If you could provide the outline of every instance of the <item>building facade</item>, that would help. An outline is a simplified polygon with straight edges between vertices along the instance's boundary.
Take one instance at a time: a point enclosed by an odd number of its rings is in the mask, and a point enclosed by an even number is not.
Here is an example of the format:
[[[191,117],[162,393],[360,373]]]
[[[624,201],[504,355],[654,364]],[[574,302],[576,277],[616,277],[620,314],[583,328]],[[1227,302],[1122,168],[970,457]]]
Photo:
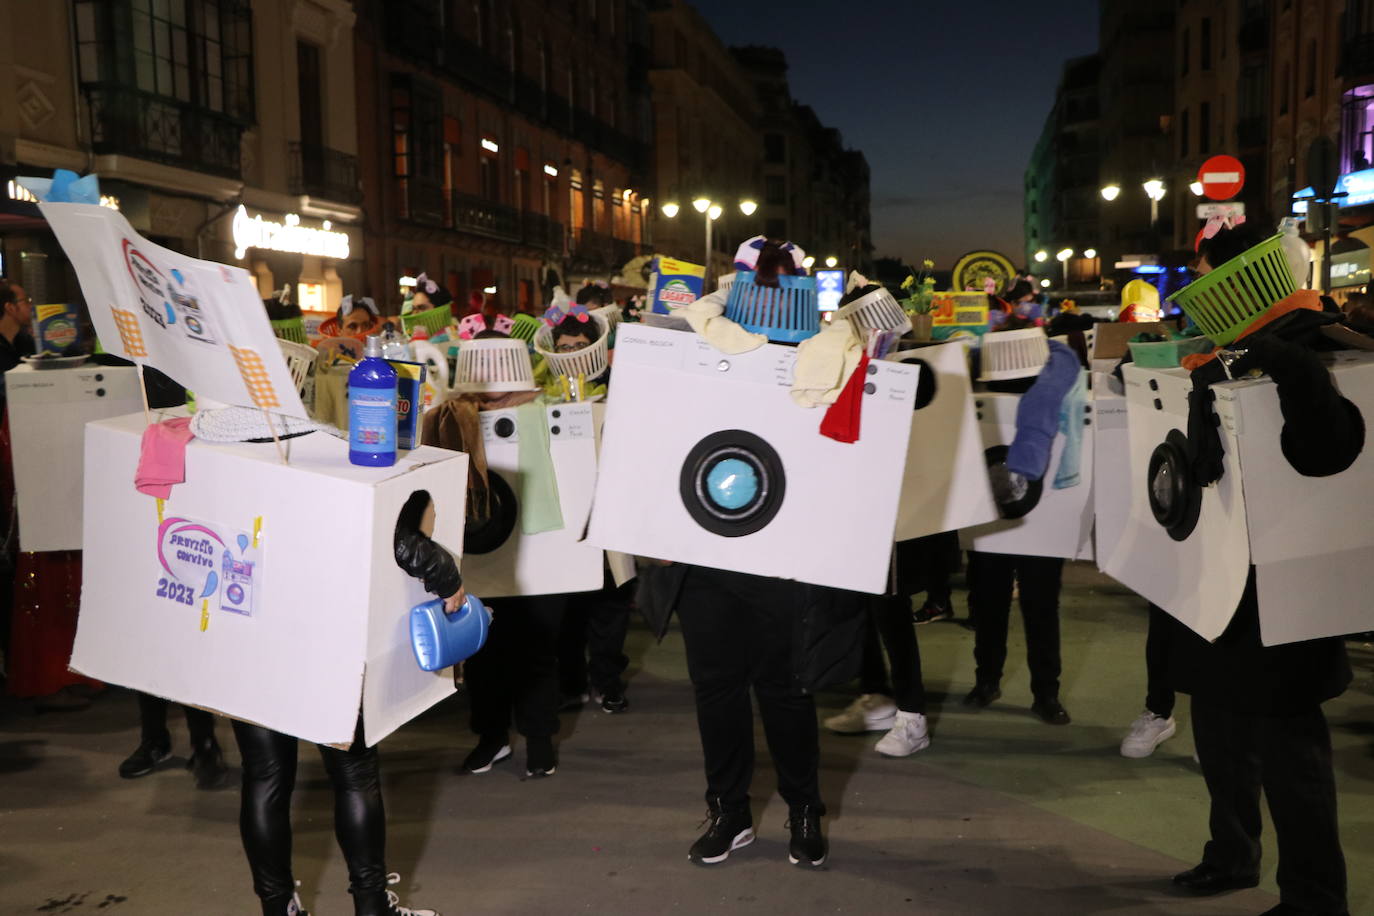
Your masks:
[[[0,210],[0,236],[7,273],[26,282],[35,301],[72,301],[80,297],[75,278],[32,201],[12,181],[16,175],[48,175],[55,167],[99,175],[108,204],[118,206],[138,232],[175,251],[246,267],[253,273],[264,296],[288,286],[293,298],[318,308],[332,308],[351,278],[362,274],[352,95],[342,87],[352,82],[352,9],[347,0],[173,0],[158,4],[129,0],[37,4],[8,0],[0,4],[0,23],[8,40],[0,81],[15,104],[0,108],[0,153],[9,182]],[[260,247],[262,222],[330,233],[334,258]]]
[[[541,311],[556,283],[574,290],[587,280],[608,280],[642,251],[648,229],[648,172],[647,19],[639,0],[577,0],[556,4],[526,0],[462,2],[455,0],[359,0],[356,45],[361,172],[367,213],[368,292],[397,305],[400,278],[423,272],[454,294],[459,314],[477,297],[501,310]]]

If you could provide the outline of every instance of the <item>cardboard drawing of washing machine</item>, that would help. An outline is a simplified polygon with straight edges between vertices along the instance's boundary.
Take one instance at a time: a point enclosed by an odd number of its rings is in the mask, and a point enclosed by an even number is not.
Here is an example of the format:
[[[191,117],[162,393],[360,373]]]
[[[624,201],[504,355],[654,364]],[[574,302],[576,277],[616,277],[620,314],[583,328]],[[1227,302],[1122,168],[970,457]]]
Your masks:
[[[1000,518],[993,498],[984,461],[984,446],[975,411],[968,366],[967,348],[961,343],[955,342],[896,352],[887,359],[915,366],[920,374],[896,523],[896,540],[901,541],[987,523]]]
[[[556,405],[484,411],[479,415],[488,469],[491,506],[487,521],[480,525],[470,522],[465,530],[462,572],[466,589],[484,599],[514,596],[569,593],[596,590],[602,586],[603,552],[581,540],[589,514],[597,471],[597,443],[593,407],[590,403],[569,403]],[[527,438],[541,440],[546,436],[563,526],[533,534],[521,531],[528,522],[521,495],[527,489],[520,463],[521,440]],[[542,423],[543,431],[532,424]]]
[[[857,443],[841,443],[819,434],[823,410],[798,407],[789,396],[796,350],[772,343],[743,354],[723,355],[695,334],[639,325],[621,325],[602,444],[600,471],[588,538],[596,546],[655,558],[872,593],[882,593],[886,583],[918,374],[915,367],[893,362],[871,363],[862,401],[861,435]]]
[[[1187,371],[1125,368],[1131,447],[1131,511],[1125,534],[1103,567],[1106,572],[1172,614],[1204,638],[1216,639],[1228,626],[1244,589],[1250,565],[1255,567],[1262,642],[1274,645],[1374,629],[1374,607],[1368,600],[1368,569],[1374,566],[1374,533],[1367,522],[1374,512],[1374,458],[1368,443],[1347,471],[1321,478],[1303,476],[1290,466],[1279,445],[1283,421],[1274,384],[1267,377],[1214,384],[1225,471],[1220,480],[1208,487],[1196,486],[1187,465],[1187,395],[1193,385]],[[1374,354],[1343,352],[1328,356],[1335,387],[1367,417],[1374,415]]]

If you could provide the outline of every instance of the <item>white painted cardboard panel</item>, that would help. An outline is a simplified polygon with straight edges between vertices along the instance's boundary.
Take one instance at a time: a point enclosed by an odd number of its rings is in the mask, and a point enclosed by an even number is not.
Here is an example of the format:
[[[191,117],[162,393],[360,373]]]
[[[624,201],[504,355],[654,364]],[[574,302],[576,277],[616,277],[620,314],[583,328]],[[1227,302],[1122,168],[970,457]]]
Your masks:
[[[1065,438],[1061,433],[1056,435],[1044,480],[1041,500],[1025,517],[1012,520],[998,520],[961,531],[961,542],[965,549],[994,553],[1090,560],[1093,556],[1093,456],[1095,429],[1091,423],[1085,423],[1081,445],[1080,480],[1076,486],[1057,490],[1051,486],[1063,453]],[[984,448],[1011,444],[1015,437],[1015,420],[1020,394],[974,392],[974,404],[980,416],[979,425]],[[1084,421],[1091,420],[1091,412],[1085,412]]]
[[[602,445],[602,458],[588,541],[608,550],[872,593],[885,589],[918,374],[913,367],[891,362],[874,363],[870,379],[874,392],[864,396],[860,441],[844,444],[819,435],[823,411],[798,407],[789,396],[795,349],[771,344],[745,354],[724,356],[692,333],[622,323],[618,333],[614,384],[611,388]],[[680,471],[690,450],[708,434],[733,429],[748,431],[767,441],[780,454],[786,477],[786,496],[777,515],[764,529],[743,537],[725,537],[704,530],[686,511],[679,490]]]
[[[1145,369],[1131,365],[1124,368],[1131,458],[1129,469],[1130,512],[1123,533],[1100,565],[1103,571],[1180,620],[1204,638],[1214,641],[1224,630],[1234,614],[1248,575],[1249,553],[1246,530],[1246,506],[1242,498],[1240,458],[1232,438],[1223,430],[1226,471],[1219,482],[1203,490],[1198,526],[1185,541],[1175,541],[1155,519],[1148,503],[1148,461],[1157,446],[1163,443],[1171,430],[1187,431],[1187,394],[1192,384],[1186,371]]]
[[[68,369],[35,369],[24,363],[4,375],[7,394],[19,520],[20,549],[31,552],[82,549],[82,484],[84,464],[84,429],[86,422],[124,415],[142,409],[136,370],[133,366],[109,367],[90,365]]]
[[[1125,532],[1130,514],[1131,492],[1131,451],[1126,397],[1113,393],[1106,385],[1094,387],[1093,398],[1094,451],[1093,455],[1094,551],[1100,565],[1112,554]]]
[[[983,456],[984,449],[974,407],[966,347],[962,343],[954,342],[895,353],[888,359],[895,361],[918,359],[929,365],[934,382],[934,400],[913,413],[896,528],[896,539],[900,541],[986,523],[998,519]]]
[[[1218,386],[1218,411],[1229,434],[1238,442],[1251,556],[1256,567],[1262,638],[1267,646],[1374,629],[1374,604],[1369,601],[1369,571],[1374,565],[1374,467],[1374,434],[1367,429],[1365,447],[1350,469],[1324,478],[1304,477],[1292,468],[1283,455],[1279,444],[1283,421],[1274,383],[1267,378]],[[1368,426],[1374,429],[1374,354],[1350,351],[1328,356],[1336,388],[1360,408]]]
[[[396,517],[413,491],[428,490],[436,505],[435,539],[457,556],[461,549],[467,458],[460,453],[422,447],[389,468],[361,468],[347,463],[347,443],[320,433],[288,441],[292,465],[282,466],[272,445],[191,443],[186,452],[187,483],[175,486],[165,509],[168,516],[188,516],[252,531],[255,517],[262,516],[262,574],[257,611],[251,618],[212,610],[207,630],[200,630],[200,607],[185,608],[155,598],[157,503],[131,485],[145,419],[140,414],[89,424],[86,439],[85,526],[82,607],[71,666],[89,676],[260,724],[309,741],[339,745],[350,744],[360,707],[365,713],[366,739],[371,744],[454,691],[449,672],[425,673],[416,664],[405,631],[409,607],[431,597],[395,564],[392,546]]]
[[[513,596],[572,593],[599,590],[603,583],[603,550],[582,540],[591,508],[597,473],[597,445],[595,415],[592,403],[547,406],[544,413],[550,432],[549,440],[564,528],[532,535],[521,534],[519,522],[508,540],[493,552],[466,556],[462,571],[466,588],[485,600]],[[517,410],[484,411],[480,416],[489,471],[500,475],[518,496],[520,488],[518,441],[522,433]]]

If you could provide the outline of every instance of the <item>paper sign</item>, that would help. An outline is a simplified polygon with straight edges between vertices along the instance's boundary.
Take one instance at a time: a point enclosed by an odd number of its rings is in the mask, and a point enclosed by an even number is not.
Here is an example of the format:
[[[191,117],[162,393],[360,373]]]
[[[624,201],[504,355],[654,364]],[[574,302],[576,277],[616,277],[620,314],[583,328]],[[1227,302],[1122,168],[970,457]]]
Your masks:
[[[289,416],[307,416],[251,275],[243,269],[181,255],[141,238],[119,212],[97,205],[44,203],[39,205],[77,273],[96,332],[107,352],[158,368],[180,384],[208,398],[231,405],[265,408]]]
[[[249,617],[253,616],[257,587],[262,577],[260,548],[255,546],[247,533],[191,518],[168,517],[158,526],[156,546],[158,569],[154,598],[190,607],[205,599],[221,609]]]

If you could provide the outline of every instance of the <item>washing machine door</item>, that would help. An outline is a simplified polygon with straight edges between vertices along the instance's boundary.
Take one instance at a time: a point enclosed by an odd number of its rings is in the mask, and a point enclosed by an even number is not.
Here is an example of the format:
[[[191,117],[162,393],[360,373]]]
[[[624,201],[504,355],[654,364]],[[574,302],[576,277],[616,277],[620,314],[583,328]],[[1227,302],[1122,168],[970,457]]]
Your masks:
[[[467,520],[464,531],[464,555],[479,555],[493,553],[506,543],[514,532],[519,516],[519,503],[514,491],[507,481],[496,471],[488,469],[488,510],[483,520],[476,521],[470,516]]]
[[[1176,429],[1169,431],[1165,441],[1154,449],[1148,463],[1146,480],[1148,504],[1155,519],[1175,541],[1185,541],[1196,528],[1201,513],[1202,489],[1195,480],[1190,465],[1191,450],[1183,433]]]
[[[687,454],[680,472],[679,491],[688,514],[703,528],[717,535],[735,537],[756,533],[773,521],[782,506],[786,489],[786,475],[779,453],[760,436],[743,430],[732,429],[713,433],[700,440]]]

